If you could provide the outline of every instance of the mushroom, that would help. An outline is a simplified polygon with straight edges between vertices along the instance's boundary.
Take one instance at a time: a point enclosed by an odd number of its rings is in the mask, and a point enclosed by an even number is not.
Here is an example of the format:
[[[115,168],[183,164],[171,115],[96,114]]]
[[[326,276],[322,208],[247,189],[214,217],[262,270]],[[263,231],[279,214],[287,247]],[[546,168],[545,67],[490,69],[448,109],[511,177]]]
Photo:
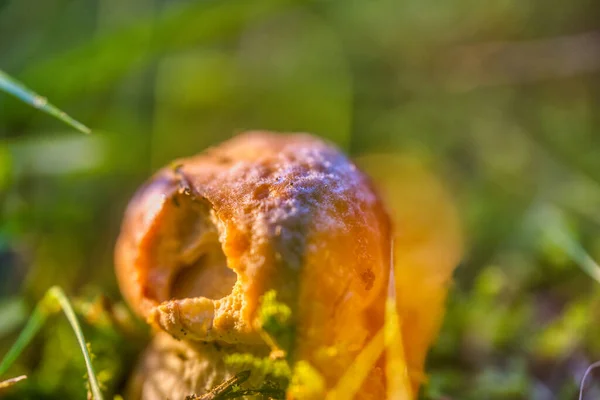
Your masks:
[[[183,398],[193,393],[201,393],[241,371],[223,362],[224,355],[243,352],[266,357],[270,350],[255,323],[261,297],[271,289],[291,311],[293,332],[281,344],[291,362],[303,361],[319,372],[328,388],[332,387],[361,350],[382,326],[391,252],[391,237],[388,216],[369,179],[346,157],[332,145],[306,134],[283,135],[266,132],[249,132],[193,157],[179,160],[157,172],[135,195],[127,208],[115,253],[116,272],[121,290],[132,309],[154,327],[156,334],[144,355],[134,381],[136,396],[146,399]],[[360,399],[384,399],[385,381],[380,360],[363,384]]]

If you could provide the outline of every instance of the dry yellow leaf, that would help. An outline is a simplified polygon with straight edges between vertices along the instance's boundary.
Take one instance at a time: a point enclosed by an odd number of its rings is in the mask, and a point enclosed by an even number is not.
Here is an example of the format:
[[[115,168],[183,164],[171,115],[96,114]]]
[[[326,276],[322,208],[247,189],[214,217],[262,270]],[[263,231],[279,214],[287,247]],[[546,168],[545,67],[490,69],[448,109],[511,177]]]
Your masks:
[[[459,262],[463,251],[463,239],[458,212],[449,194],[434,174],[430,172],[418,158],[394,155],[371,155],[357,161],[363,170],[371,177],[386,206],[392,222],[393,236],[393,248],[396,300],[401,326],[406,363],[414,394],[418,393],[418,389],[424,378],[424,363],[429,348],[436,337],[444,315],[446,294],[451,281],[452,273]]]

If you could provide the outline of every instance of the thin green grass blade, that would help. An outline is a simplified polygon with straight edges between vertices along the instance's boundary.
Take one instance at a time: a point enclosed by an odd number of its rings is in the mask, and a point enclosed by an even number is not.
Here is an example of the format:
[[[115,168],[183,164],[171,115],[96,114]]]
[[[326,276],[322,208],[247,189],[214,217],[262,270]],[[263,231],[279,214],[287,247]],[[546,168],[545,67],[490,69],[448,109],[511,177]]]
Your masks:
[[[47,303],[46,296],[38,304],[34,310],[26,325],[17,339],[17,340],[4,357],[0,363],[0,376],[4,375],[31,341],[44,324],[50,312]]]
[[[50,288],[42,300],[38,303],[26,325],[15,343],[0,363],[0,376],[6,373],[10,367],[31,341],[35,335],[41,328],[49,316],[58,311],[56,305],[60,306],[71,326],[74,332],[81,350],[83,354],[89,379],[90,390],[95,400],[102,400],[103,398],[100,388],[91,360],[91,356],[88,350],[84,336],[72,306],[70,302],[60,287],[55,287]]]
[[[600,284],[600,266],[586,251],[583,247],[569,232],[569,230],[562,214],[557,208],[549,206],[543,210],[541,219],[545,234],[558,246],[586,273]]]
[[[94,400],[102,400],[103,398],[91,360],[91,356],[89,353],[84,336],[74,311],[70,302],[60,287],[54,286],[48,292],[48,294],[58,301],[75,334],[81,350],[83,354],[86,365],[90,387]]]
[[[1,70],[0,71],[0,89],[14,96],[35,108],[39,109],[56,118],[85,134],[91,134],[91,129],[71,117],[47,101],[47,99],[26,88],[23,84],[19,82]]]

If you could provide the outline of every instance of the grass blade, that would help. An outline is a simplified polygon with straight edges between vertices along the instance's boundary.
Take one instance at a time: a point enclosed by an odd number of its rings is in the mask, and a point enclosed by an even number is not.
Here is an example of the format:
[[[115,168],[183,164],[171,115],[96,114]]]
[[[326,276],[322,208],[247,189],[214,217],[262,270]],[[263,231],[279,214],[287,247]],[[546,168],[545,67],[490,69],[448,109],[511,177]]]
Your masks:
[[[0,363],[0,376],[4,375],[10,367],[31,341],[44,324],[50,312],[47,306],[47,302],[46,297],[39,302],[17,340],[9,350]]]
[[[95,372],[91,360],[91,356],[89,353],[84,336],[74,311],[70,302],[60,287],[54,286],[47,292],[51,297],[57,300],[72,328],[75,334],[81,350],[83,354],[88,374],[90,388],[94,399],[98,400],[102,400],[102,396]]]
[[[87,370],[90,388],[94,400],[102,400],[103,398],[97,378],[91,361],[91,357],[80,325],[70,302],[64,293],[61,288],[55,286],[49,289],[43,299],[39,302],[22,332],[15,343],[0,363],[0,376],[6,372],[41,328],[49,316],[58,310],[57,305],[63,311],[74,332],[81,350],[83,354]]]
[[[19,82],[1,70],[0,71],[0,89],[14,96],[35,108],[39,109],[60,120],[83,133],[87,134],[91,133],[91,129],[71,117],[47,101],[47,99],[26,88],[23,84]]]
[[[539,217],[543,232],[554,244],[558,246],[586,273],[597,282],[600,283],[600,265],[590,256],[579,242],[570,233],[562,213],[558,208],[551,206],[547,206],[540,211]]]

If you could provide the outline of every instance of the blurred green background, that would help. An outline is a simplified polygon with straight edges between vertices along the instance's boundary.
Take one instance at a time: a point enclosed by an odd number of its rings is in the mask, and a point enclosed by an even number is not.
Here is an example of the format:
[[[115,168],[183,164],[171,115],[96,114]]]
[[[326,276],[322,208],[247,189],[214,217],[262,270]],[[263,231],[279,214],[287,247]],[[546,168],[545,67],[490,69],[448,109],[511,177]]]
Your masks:
[[[427,162],[453,194],[463,218],[469,248],[458,271],[443,330],[429,360],[429,381],[422,391],[423,399],[575,399],[584,369],[600,357],[597,321],[600,314],[600,293],[593,259],[600,259],[600,8],[589,1],[501,0],[497,2],[408,0],[201,0],[0,0],[0,67],[94,130],[88,137],[5,94],[0,94],[0,355],[6,352],[33,306],[51,285],[61,285],[88,318],[84,328],[107,394],[120,393],[142,341],[113,322],[109,314],[123,312],[113,272],[112,251],[123,211],[131,194],[153,171],[177,157],[190,155],[246,129],[308,131],[329,138],[353,156],[382,151],[416,154]],[[0,393],[8,398],[85,398],[84,363],[70,328],[61,316],[51,319],[9,375],[28,374],[30,379]],[[600,390],[591,385],[585,398],[598,398]]]

